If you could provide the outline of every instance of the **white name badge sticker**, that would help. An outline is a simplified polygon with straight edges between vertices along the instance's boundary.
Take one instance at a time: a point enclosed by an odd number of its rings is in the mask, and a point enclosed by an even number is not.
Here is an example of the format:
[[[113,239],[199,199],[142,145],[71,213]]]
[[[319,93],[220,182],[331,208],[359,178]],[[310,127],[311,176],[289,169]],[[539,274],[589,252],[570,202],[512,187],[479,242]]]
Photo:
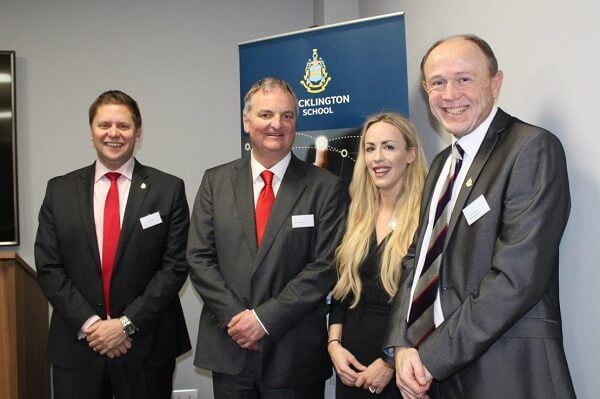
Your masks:
[[[471,225],[485,214],[491,210],[483,194],[477,198],[473,201],[466,207],[462,211],[468,224]]]
[[[297,228],[314,227],[314,215],[312,214],[308,214],[306,215],[292,215],[292,228]]]
[[[162,223],[162,220],[158,211],[140,218],[140,222],[144,230],[146,229]]]

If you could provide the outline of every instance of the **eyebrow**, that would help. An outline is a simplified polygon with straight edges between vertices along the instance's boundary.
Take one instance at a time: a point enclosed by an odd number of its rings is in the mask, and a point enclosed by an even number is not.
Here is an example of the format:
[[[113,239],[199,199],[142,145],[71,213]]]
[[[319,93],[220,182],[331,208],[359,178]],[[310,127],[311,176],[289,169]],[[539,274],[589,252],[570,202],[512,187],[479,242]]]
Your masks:
[[[381,144],[396,143],[397,143],[397,141],[392,139],[388,140],[386,140],[381,142]],[[372,142],[365,142],[365,144],[373,145],[376,143]]]

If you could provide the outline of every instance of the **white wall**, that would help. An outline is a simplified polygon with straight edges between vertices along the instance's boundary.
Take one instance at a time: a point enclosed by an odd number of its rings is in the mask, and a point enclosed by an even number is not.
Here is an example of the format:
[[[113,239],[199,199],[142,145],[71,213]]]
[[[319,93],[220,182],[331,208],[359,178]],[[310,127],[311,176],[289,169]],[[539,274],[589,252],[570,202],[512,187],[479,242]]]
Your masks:
[[[477,34],[487,40],[494,50],[504,73],[504,82],[498,104],[508,112],[526,121],[550,129],[560,138],[566,150],[571,188],[572,204],[571,216],[561,247],[561,301],[565,347],[578,398],[596,398],[600,389],[597,361],[600,356],[600,350],[594,337],[600,330],[600,295],[597,286],[600,274],[596,252],[600,231],[597,207],[600,202],[600,136],[595,130],[594,116],[598,111],[600,82],[597,78],[600,55],[596,42],[600,34],[600,26],[597,22],[600,6],[597,2],[578,0],[571,2],[547,0],[484,2],[477,0],[460,0],[452,2],[440,0],[418,1],[394,0],[359,0],[360,17],[406,11],[406,27],[411,118],[419,129],[429,160],[447,143],[447,133],[436,133],[419,82],[419,65],[422,55],[435,40],[449,35],[468,32]]]
[[[179,0],[166,2],[159,0],[3,0],[0,6],[0,48],[17,52],[18,177],[19,181],[21,246],[13,248],[33,266],[33,245],[37,223],[37,215],[48,179],[91,163],[95,156],[89,133],[86,111],[94,98],[104,90],[119,88],[129,93],[139,102],[144,122],[142,142],[136,154],[140,161],[182,177],[186,183],[188,202],[192,203],[205,168],[239,157],[240,112],[237,42],[306,28],[314,23],[312,1],[283,0],[221,1]],[[193,351],[182,358],[177,367],[175,388],[200,388],[200,398],[212,398],[212,389],[208,373],[196,370],[192,364]],[[201,302],[188,282],[183,291],[183,304],[191,338],[195,346]]]
[[[14,248],[32,265],[37,214],[48,178],[91,163],[94,157],[87,126],[87,109],[93,98],[106,89],[119,88],[131,93],[141,105],[145,128],[137,156],[141,161],[182,177],[186,181],[188,200],[191,204],[204,169],[239,156],[239,95],[237,42],[309,27],[317,16],[327,23],[399,11],[406,11],[408,64],[411,116],[421,133],[429,160],[447,141],[446,135],[434,131],[418,81],[420,57],[430,44],[440,37],[470,31],[487,39],[496,52],[505,75],[499,106],[527,121],[549,128],[560,137],[567,151],[573,203],[572,215],[562,244],[561,295],[567,354],[579,398],[593,398],[600,388],[595,361],[600,354],[592,337],[600,328],[599,313],[594,305],[600,301],[594,282],[600,278],[592,248],[600,235],[596,205],[600,203],[599,138],[589,120],[599,102],[595,96],[600,90],[595,68],[600,62],[600,54],[591,40],[600,36],[596,17],[600,10],[597,2],[578,0],[569,3],[550,0],[483,2],[476,0],[441,1],[361,0],[314,0],[322,9],[313,11],[313,0],[200,1],[120,0],[3,0],[0,10],[0,48],[17,51],[18,162],[21,228],[21,246]],[[210,377],[192,367],[191,352],[177,365],[176,388],[199,388],[201,398],[212,398]],[[184,310],[193,342],[196,338],[200,301],[188,284],[183,291]]]

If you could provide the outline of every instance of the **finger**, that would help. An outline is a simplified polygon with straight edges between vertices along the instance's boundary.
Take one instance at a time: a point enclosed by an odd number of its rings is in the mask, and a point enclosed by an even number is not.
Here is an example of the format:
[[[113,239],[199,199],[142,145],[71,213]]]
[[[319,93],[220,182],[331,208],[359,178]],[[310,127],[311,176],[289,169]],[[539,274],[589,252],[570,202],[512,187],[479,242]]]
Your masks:
[[[367,369],[367,366],[366,366],[359,362],[356,358],[352,357],[349,359],[351,364],[355,369],[359,371],[363,371]]]
[[[362,387],[367,388],[366,379],[366,377],[359,375],[355,382],[355,386],[358,387]]]

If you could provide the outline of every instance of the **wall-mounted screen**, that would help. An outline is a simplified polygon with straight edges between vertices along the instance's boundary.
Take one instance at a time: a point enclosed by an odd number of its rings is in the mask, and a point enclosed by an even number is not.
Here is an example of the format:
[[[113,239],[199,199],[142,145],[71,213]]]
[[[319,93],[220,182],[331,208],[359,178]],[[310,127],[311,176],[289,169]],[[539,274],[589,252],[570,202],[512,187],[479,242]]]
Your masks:
[[[15,53],[11,51],[0,51],[0,246],[18,245],[19,240],[17,182],[16,133],[15,71]]]

